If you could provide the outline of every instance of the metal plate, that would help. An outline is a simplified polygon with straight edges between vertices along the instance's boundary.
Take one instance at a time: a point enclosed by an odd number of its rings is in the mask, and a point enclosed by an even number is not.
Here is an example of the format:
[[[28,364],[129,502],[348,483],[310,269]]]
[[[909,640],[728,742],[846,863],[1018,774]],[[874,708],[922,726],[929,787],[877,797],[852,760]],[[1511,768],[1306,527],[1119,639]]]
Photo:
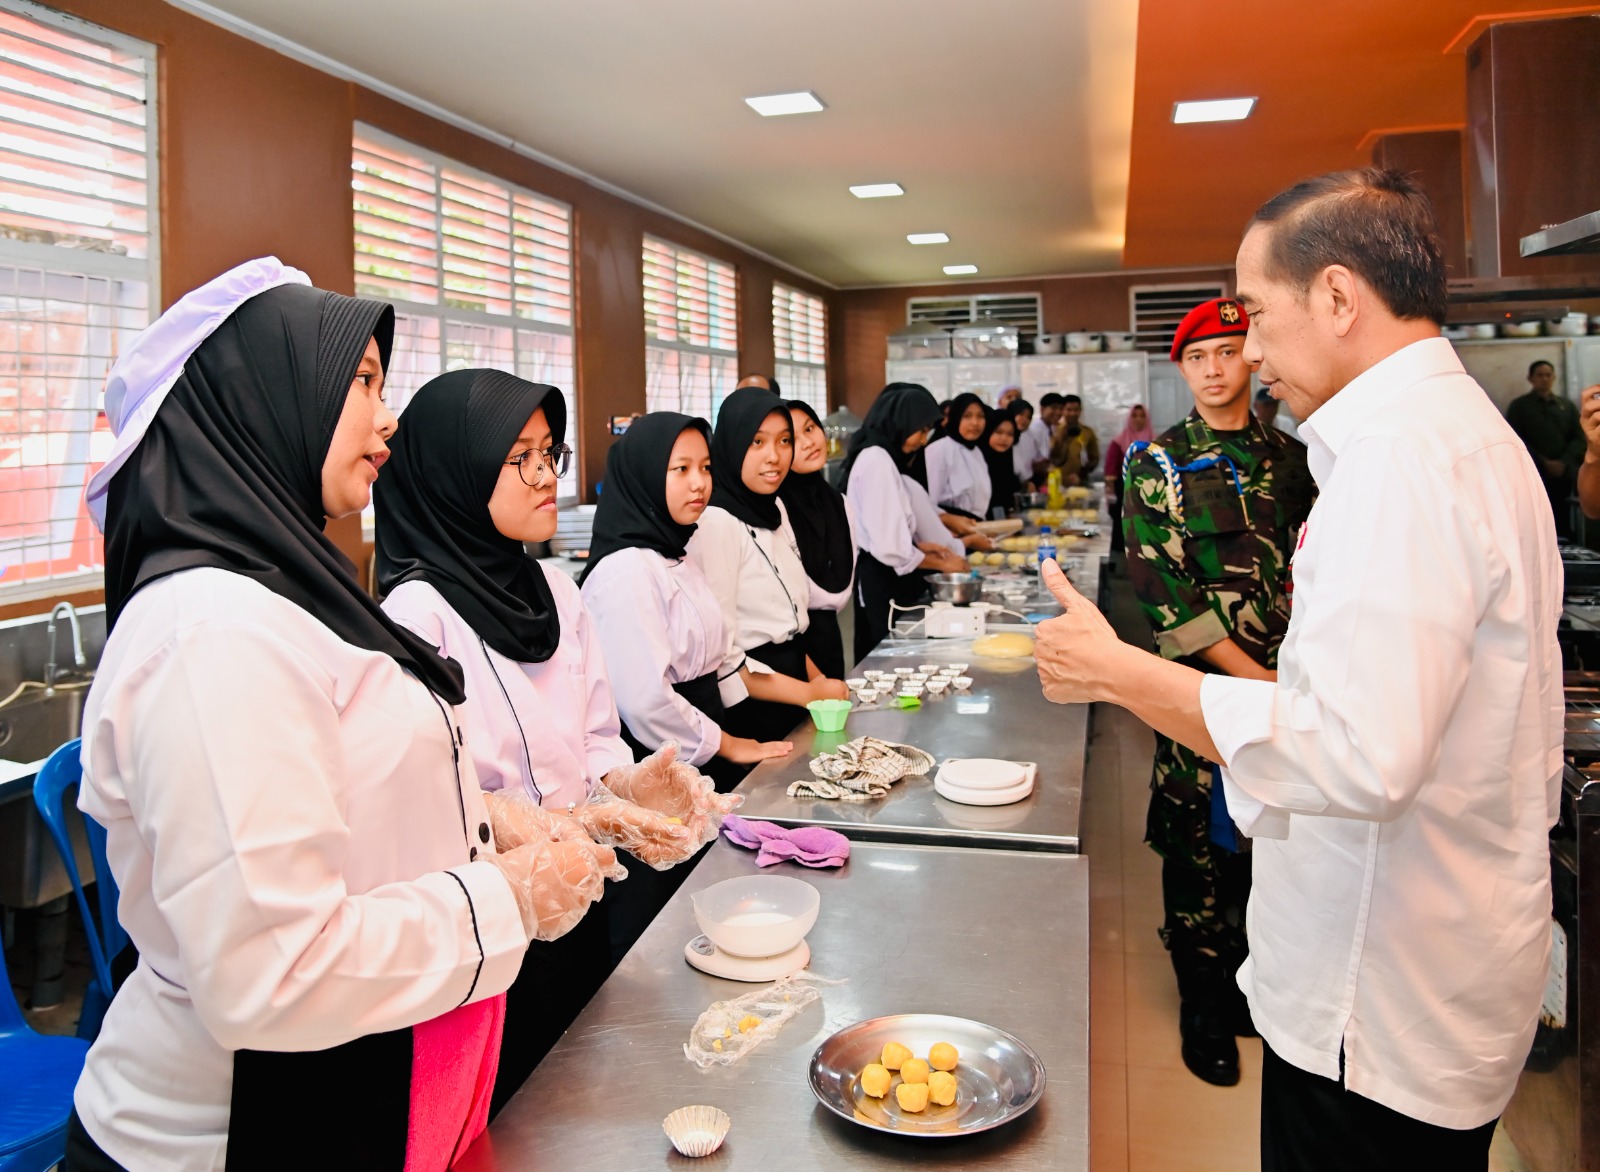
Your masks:
[[[1043,1064],[1031,1048],[1003,1030],[963,1018],[928,1014],[905,1014],[869,1019],[838,1031],[822,1043],[812,1057],[808,1074],[811,1087],[821,1103],[840,1116],[874,1130],[909,1136],[935,1138],[972,1134],[997,1127],[1029,1111],[1043,1095],[1045,1076]],[[860,1088],[858,1075],[865,1066],[878,1060],[886,1043],[901,1042],[917,1057],[926,1057],[932,1045],[942,1041],[954,1045],[959,1052],[957,1100],[951,1107],[930,1104],[923,1113],[902,1112],[892,1090],[881,1100],[865,1095]]]

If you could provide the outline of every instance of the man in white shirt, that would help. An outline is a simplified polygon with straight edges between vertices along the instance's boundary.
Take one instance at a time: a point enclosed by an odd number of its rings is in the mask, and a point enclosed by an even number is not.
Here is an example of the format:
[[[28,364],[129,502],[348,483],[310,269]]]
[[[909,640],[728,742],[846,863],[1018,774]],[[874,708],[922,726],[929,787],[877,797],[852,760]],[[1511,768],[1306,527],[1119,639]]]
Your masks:
[[[1562,754],[1562,676],[1556,633],[1562,582],[1549,505],[1527,451],[1437,332],[1445,310],[1445,273],[1427,200],[1403,175],[1370,169],[1311,179],[1266,203],[1248,229],[1237,257],[1239,295],[1252,321],[1244,352],[1273,394],[1294,409],[1321,494],[1292,561],[1293,613],[1275,683],[1202,675],[1119,642],[1101,615],[1050,566],[1046,578],[1069,614],[1040,626],[1037,655],[1047,697],[1059,702],[1113,701],[1225,767],[1222,778],[1232,819],[1256,840],[1248,926],[1251,956],[1238,976],[1263,1039],[1262,1170],[1485,1169],[1494,1122],[1513,1092],[1537,1022],[1550,945],[1547,831],[1556,815]]]

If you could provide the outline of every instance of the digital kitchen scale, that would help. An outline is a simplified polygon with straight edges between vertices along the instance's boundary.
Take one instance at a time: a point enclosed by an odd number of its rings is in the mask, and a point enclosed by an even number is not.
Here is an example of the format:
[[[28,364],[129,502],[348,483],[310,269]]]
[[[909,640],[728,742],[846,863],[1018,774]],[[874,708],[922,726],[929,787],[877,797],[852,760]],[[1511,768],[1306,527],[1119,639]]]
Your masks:
[[[809,947],[805,940],[787,951],[774,956],[756,958],[736,956],[722,951],[704,934],[696,936],[685,945],[684,955],[690,965],[712,976],[749,983],[764,983],[776,981],[808,966],[811,956]]]

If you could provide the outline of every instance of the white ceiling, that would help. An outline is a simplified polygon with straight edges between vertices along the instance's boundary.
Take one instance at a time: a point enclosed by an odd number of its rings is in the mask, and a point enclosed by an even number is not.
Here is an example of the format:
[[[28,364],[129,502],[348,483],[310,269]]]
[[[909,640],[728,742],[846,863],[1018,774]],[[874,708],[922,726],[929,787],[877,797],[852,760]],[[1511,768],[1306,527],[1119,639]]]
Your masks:
[[[944,280],[944,264],[976,263],[982,279],[1117,268],[1120,263],[1127,195],[1137,0],[659,0],[176,0],[183,8],[229,15],[500,133],[840,287]],[[763,119],[743,104],[746,96],[806,89],[816,92],[829,107],[821,114]],[[893,180],[907,188],[905,197],[862,201],[848,194],[848,185]],[[912,231],[946,231],[948,245],[912,247],[903,238]]]

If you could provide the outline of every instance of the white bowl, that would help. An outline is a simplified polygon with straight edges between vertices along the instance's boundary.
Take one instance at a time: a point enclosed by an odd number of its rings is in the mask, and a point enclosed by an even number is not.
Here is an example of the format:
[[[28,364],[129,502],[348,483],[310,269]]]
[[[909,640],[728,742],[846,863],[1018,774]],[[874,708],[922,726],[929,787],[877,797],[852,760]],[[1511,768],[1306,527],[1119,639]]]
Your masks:
[[[935,695],[942,694],[948,686],[948,681],[943,678],[936,678],[929,681],[926,685],[928,692]]]
[[[967,663],[953,663],[948,667],[958,675],[966,672],[970,665]]]
[[[958,691],[968,690],[974,682],[972,678],[967,676],[960,676],[955,678],[952,682],[953,687]]]
[[[853,677],[845,680],[847,687],[854,691],[858,691],[867,686],[869,681],[863,677]]]
[[[919,697],[925,689],[925,684],[921,683],[910,683],[908,682],[901,685],[898,691],[899,695],[904,696]]]
[[[867,681],[874,682],[882,679],[891,674],[878,670],[867,670],[862,673]]]
[[[858,689],[856,694],[858,699],[863,705],[875,702],[878,698],[879,693],[876,688],[868,687]]]
[[[915,669],[911,667],[898,667],[894,669],[894,674],[899,677],[908,677],[915,674]]]
[[[820,894],[811,884],[787,876],[753,875],[726,880],[691,894],[695,916],[700,929],[722,952],[741,957],[765,957],[781,955],[798,945],[814,925],[820,908]]]
[[[917,666],[917,672],[925,675],[930,674],[938,670],[939,665],[930,663],[924,663]]]
[[[710,1155],[720,1147],[731,1125],[730,1117],[718,1107],[695,1105],[677,1109],[663,1120],[663,1129],[677,1151],[687,1157],[702,1157]]]

